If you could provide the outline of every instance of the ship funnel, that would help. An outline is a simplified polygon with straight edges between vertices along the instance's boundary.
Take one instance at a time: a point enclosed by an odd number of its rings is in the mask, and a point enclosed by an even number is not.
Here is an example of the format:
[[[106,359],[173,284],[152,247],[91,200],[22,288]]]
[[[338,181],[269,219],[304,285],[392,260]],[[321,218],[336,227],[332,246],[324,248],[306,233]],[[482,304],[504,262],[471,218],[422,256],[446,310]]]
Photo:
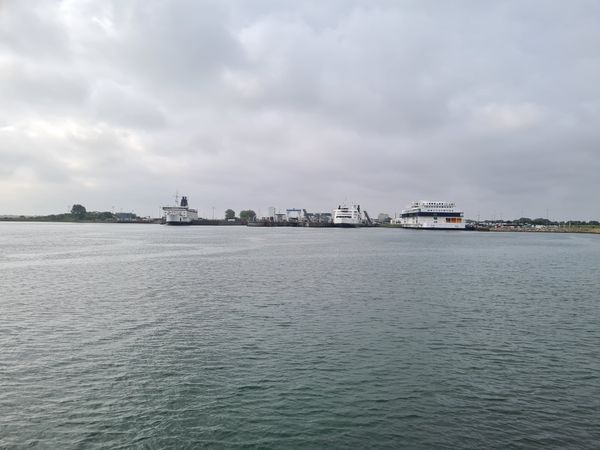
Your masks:
[[[183,207],[187,207],[188,205],[188,201],[186,196],[183,196],[181,200],[180,206]]]

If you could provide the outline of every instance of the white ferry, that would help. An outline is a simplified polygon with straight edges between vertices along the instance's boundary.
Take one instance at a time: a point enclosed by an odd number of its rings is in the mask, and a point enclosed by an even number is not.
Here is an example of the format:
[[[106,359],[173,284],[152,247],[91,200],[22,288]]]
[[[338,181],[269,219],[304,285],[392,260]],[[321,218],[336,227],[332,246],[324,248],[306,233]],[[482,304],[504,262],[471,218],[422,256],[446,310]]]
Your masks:
[[[165,215],[165,223],[168,225],[189,225],[198,219],[198,211],[195,209],[188,208],[188,200],[186,196],[182,196],[180,203],[179,200],[178,195],[176,195],[176,206],[166,206],[162,208]]]
[[[464,213],[456,209],[455,203],[451,202],[435,201],[418,201],[412,203],[404,210],[402,210],[400,218],[394,219],[393,223],[398,224],[406,228],[431,229],[451,229],[455,230],[465,229]]]
[[[360,205],[353,204],[349,205],[345,204],[340,204],[338,208],[333,211],[333,222],[334,226],[343,227],[358,227],[362,225],[362,214],[360,209]]]

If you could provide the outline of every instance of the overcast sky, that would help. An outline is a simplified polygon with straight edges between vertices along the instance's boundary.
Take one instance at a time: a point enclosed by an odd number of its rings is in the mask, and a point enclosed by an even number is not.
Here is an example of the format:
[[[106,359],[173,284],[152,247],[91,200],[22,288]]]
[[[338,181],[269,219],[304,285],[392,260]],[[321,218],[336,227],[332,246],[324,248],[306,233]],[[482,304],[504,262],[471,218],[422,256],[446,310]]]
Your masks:
[[[398,212],[412,200],[454,200],[468,217],[534,217],[600,219],[600,3],[596,1],[345,1],[223,1],[20,1],[0,0],[0,214],[39,214],[64,212],[77,202],[92,210],[121,210],[156,216],[161,205],[173,203],[175,192],[187,194],[202,216],[222,215],[225,208],[259,210],[265,215],[269,206],[328,211],[345,199],[358,201],[370,214]]]

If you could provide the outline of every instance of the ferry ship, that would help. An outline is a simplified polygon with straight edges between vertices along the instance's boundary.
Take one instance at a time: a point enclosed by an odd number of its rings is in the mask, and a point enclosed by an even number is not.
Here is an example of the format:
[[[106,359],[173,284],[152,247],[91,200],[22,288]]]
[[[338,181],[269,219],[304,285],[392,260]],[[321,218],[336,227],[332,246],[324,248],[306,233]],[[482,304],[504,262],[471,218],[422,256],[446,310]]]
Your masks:
[[[198,210],[189,208],[188,204],[188,200],[186,196],[182,196],[180,203],[179,200],[178,195],[176,195],[176,206],[166,206],[162,208],[165,215],[165,223],[168,225],[189,225],[198,219]]]
[[[358,227],[362,225],[362,214],[360,209],[360,205],[356,205],[354,204],[350,205],[344,204],[340,204],[338,208],[333,211],[333,222],[334,226],[341,227]]]
[[[404,210],[402,210],[400,218],[395,219],[394,223],[398,224],[405,228],[458,230],[465,229],[464,213],[456,209],[455,203],[451,202],[435,201],[418,201],[412,203]]]

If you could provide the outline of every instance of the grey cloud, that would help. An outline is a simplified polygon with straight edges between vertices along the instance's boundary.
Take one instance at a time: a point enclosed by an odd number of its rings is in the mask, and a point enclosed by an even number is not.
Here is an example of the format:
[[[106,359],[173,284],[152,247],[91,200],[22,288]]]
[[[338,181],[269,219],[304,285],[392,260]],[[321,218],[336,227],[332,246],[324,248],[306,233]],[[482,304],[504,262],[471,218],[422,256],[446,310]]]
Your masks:
[[[144,2],[136,5],[129,10],[127,15],[121,14],[115,17],[114,27],[118,30],[119,36],[106,51],[111,52],[117,62],[135,73],[139,80],[151,83],[153,87],[168,92],[172,92],[182,88],[211,88],[208,84],[222,68],[237,61],[241,57],[237,43],[227,26],[227,12],[219,2],[204,2],[200,3],[188,0],[180,0],[171,2]]]
[[[81,78],[52,68],[41,67],[37,64],[25,64],[18,62],[0,64],[1,69],[0,76],[0,84],[3,88],[0,92],[0,97],[5,107],[9,105],[17,111],[30,110],[42,112],[52,112],[73,110],[73,108],[81,108],[85,102],[88,94],[87,86]]]
[[[164,115],[160,112],[158,108],[151,103],[151,99],[145,98],[131,91],[125,87],[109,81],[105,81],[97,84],[92,90],[90,101],[94,112],[100,120],[105,120],[111,122],[116,126],[125,127],[140,127],[152,130],[156,130],[165,126],[166,122]]]
[[[78,202],[95,202],[108,208],[119,201],[149,215],[176,190],[185,191],[199,208],[255,208],[299,206],[326,211],[347,197],[359,200],[371,213],[399,211],[408,201],[424,198],[454,200],[470,214],[536,215],[549,206],[556,216],[598,218],[600,211],[593,194],[598,188],[599,152],[597,130],[600,108],[599,8],[596,2],[583,0],[569,4],[551,1],[515,2],[344,1],[284,3],[265,0],[254,2],[221,1],[131,2],[17,2],[4,4],[0,24],[0,98],[0,170],[3,190],[20,189],[19,174],[45,211],[24,211],[12,194],[0,198],[1,213],[47,212],[64,207],[60,195],[82,195]]]
[[[17,2],[3,2],[0,6],[0,49],[22,57],[40,59],[51,64],[58,58],[64,58],[67,54],[66,50],[68,39],[60,21],[60,12],[55,3],[42,1],[33,3]]]

